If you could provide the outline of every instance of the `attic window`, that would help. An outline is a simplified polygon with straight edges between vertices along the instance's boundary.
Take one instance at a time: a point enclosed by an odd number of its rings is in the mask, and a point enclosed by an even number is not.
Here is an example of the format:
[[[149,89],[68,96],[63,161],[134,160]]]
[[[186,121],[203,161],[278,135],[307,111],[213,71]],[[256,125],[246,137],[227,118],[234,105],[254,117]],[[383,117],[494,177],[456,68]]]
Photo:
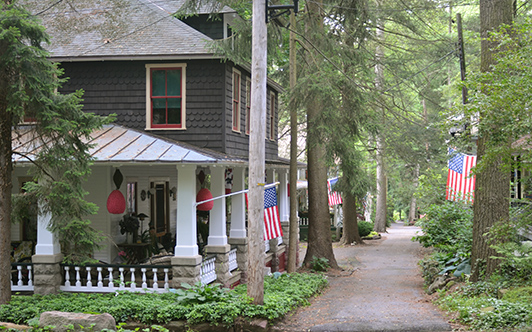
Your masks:
[[[147,129],[185,129],[186,99],[185,101],[186,83],[186,64],[155,64],[151,65],[146,65],[146,94],[147,98],[146,103],[146,113]]]

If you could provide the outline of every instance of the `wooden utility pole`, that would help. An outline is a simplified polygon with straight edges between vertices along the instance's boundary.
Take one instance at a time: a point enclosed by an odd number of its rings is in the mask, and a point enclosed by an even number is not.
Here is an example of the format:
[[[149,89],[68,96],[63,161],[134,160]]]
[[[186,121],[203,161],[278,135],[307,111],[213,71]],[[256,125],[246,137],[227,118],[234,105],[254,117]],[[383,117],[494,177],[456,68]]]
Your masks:
[[[253,303],[262,305],[264,297],[264,274],[265,264],[263,226],[264,220],[264,195],[265,173],[265,127],[266,121],[267,51],[266,0],[253,0],[252,46],[251,93],[249,160],[248,227],[249,232],[248,269],[248,280],[247,295],[253,299]]]
[[[297,268],[298,236],[298,224],[297,207],[298,203],[297,198],[297,160],[298,138],[297,133],[298,129],[297,110],[291,103],[290,110],[291,141],[290,142],[290,177],[289,181],[290,185],[290,209],[288,261],[287,271],[290,273],[295,272]],[[295,34],[293,31],[296,27],[295,13],[291,11],[290,20],[290,39],[289,50],[290,80],[290,88],[292,92],[296,84],[297,77],[296,48]]]

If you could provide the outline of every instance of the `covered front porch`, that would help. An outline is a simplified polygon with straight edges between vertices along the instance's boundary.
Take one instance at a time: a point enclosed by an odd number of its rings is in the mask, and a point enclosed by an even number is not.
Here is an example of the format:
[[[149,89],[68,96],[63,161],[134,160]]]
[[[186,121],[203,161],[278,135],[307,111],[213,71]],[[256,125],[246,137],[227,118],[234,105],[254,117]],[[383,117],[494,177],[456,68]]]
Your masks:
[[[109,292],[120,290],[143,291],[167,291],[171,288],[179,287],[181,283],[216,282],[229,286],[246,281],[247,263],[247,239],[245,198],[243,194],[229,196],[224,195],[245,190],[246,184],[247,161],[204,149],[193,148],[111,124],[94,133],[91,143],[96,144],[91,151],[96,160],[91,177],[87,183],[88,200],[100,206],[98,214],[89,217],[94,227],[106,235],[105,243],[101,243],[102,249],[93,254],[99,264],[75,266],[61,264],[63,257],[56,235],[46,230],[51,216],[39,215],[36,222],[36,233],[31,262],[13,262],[12,291],[33,291],[42,295],[62,291]],[[273,271],[284,269],[284,255],[288,239],[289,202],[288,197],[288,164],[278,161],[267,165],[267,183],[277,182],[279,217],[284,230],[284,239],[274,239],[267,242],[267,263]],[[127,242],[128,234],[122,234],[120,225],[125,216],[144,216],[140,222],[137,242]],[[212,202],[212,209],[198,217],[196,201],[198,190],[208,188],[213,197],[220,197]],[[126,207],[122,213],[110,213],[106,207],[110,193],[117,188],[125,197]],[[29,163],[17,158],[14,179],[19,182],[13,186],[18,190],[27,179]],[[25,241],[27,225],[14,226],[12,241],[21,243]],[[118,171],[125,181],[116,188],[113,178]],[[24,142],[15,145],[23,149]],[[199,231],[207,227],[209,232]]]

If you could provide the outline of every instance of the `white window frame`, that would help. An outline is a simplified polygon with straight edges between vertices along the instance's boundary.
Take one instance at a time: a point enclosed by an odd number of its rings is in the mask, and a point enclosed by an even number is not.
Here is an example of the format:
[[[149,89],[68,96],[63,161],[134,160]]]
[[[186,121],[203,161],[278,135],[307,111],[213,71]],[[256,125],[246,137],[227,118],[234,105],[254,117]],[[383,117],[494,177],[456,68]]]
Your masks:
[[[231,86],[232,86],[231,93],[231,103],[232,107],[231,108],[231,127],[233,132],[241,132],[241,119],[242,99],[241,101],[242,93],[241,89],[242,83],[242,76],[240,71],[234,68],[233,67]],[[239,75],[238,90],[238,108],[235,113],[234,107],[234,95],[235,85],[234,87],[235,74]],[[232,125],[236,122],[234,118],[236,112],[237,116],[236,123],[236,128]]]
[[[270,92],[269,96],[270,98],[270,116],[269,120],[270,124],[270,131],[269,136],[268,134],[270,140],[275,141],[276,139],[276,129],[274,125],[275,121],[275,111],[277,102],[276,101],[276,96],[274,92]]]
[[[246,95],[245,116],[245,122],[246,120],[245,127],[245,132],[248,136],[250,132],[250,128],[251,102],[251,79],[248,77],[246,77]]]
[[[187,63],[161,63],[159,64],[145,64],[146,70],[146,130],[186,130],[186,77],[187,79],[186,72]],[[156,128],[152,127],[152,117],[151,102],[150,98],[151,94],[151,68],[180,68],[182,72],[182,79],[181,84],[182,94],[181,117],[181,128]]]

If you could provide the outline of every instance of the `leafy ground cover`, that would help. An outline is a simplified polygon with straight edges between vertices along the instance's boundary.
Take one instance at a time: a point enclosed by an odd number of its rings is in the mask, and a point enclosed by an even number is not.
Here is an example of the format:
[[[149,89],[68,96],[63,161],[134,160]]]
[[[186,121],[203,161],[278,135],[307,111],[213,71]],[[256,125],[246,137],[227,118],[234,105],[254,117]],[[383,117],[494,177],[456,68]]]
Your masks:
[[[222,288],[218,285],[200,285],[188,286],[181,290],[163,294],[146,294],[122,292],[106,294],[65,293],[53,295],[14,296],[9,304],[0,306],[0,321],[21,324],[28,324],[43,312],[48,311],[80,312],[85,313],[109,313],[114,317],[117,323],[126,322],[135,322],[148,325],[163,324],[176,320],[186,320],[189,324],[203,323],[224,324],[231,325],[237,317],[250,318],[263,318],[273,321],[284,316],[290,311],[298,306],[307,305],[309,298],[319,293],[328,283],[325,275],[310,273],[295,273],[293,274],[278,274],[274,276],[265,278],[264,289],[264,305],[260,306],[251,304],[251,299],[246,296],[246,285],[240,285],[232,290]]]
[[[437,295],[436,303],[456,317],[456,322],[475,330],[514,331],[532,331],[532,250],[519,235],[519,230],[530,224],[530,214],[521,207],[512,212],[512,222],[494,226],[487,235],[493,240],[493,248],[497,251],[500,263],[498,272],[487,280],[475,283],[468,282],[468,276],[470,272],[469,257],[470,259],[472,232],[472,212],[470,206],[460,203],[447,202],[439,205],[432,205],[427,211],[427,216],[418,223],[424,233],[412,239],[420,242],[423,246],[432,248],[431,253],[420,262],[425,280],[425,285],[429,286],[437,277],[444,276],[450,282]]]

